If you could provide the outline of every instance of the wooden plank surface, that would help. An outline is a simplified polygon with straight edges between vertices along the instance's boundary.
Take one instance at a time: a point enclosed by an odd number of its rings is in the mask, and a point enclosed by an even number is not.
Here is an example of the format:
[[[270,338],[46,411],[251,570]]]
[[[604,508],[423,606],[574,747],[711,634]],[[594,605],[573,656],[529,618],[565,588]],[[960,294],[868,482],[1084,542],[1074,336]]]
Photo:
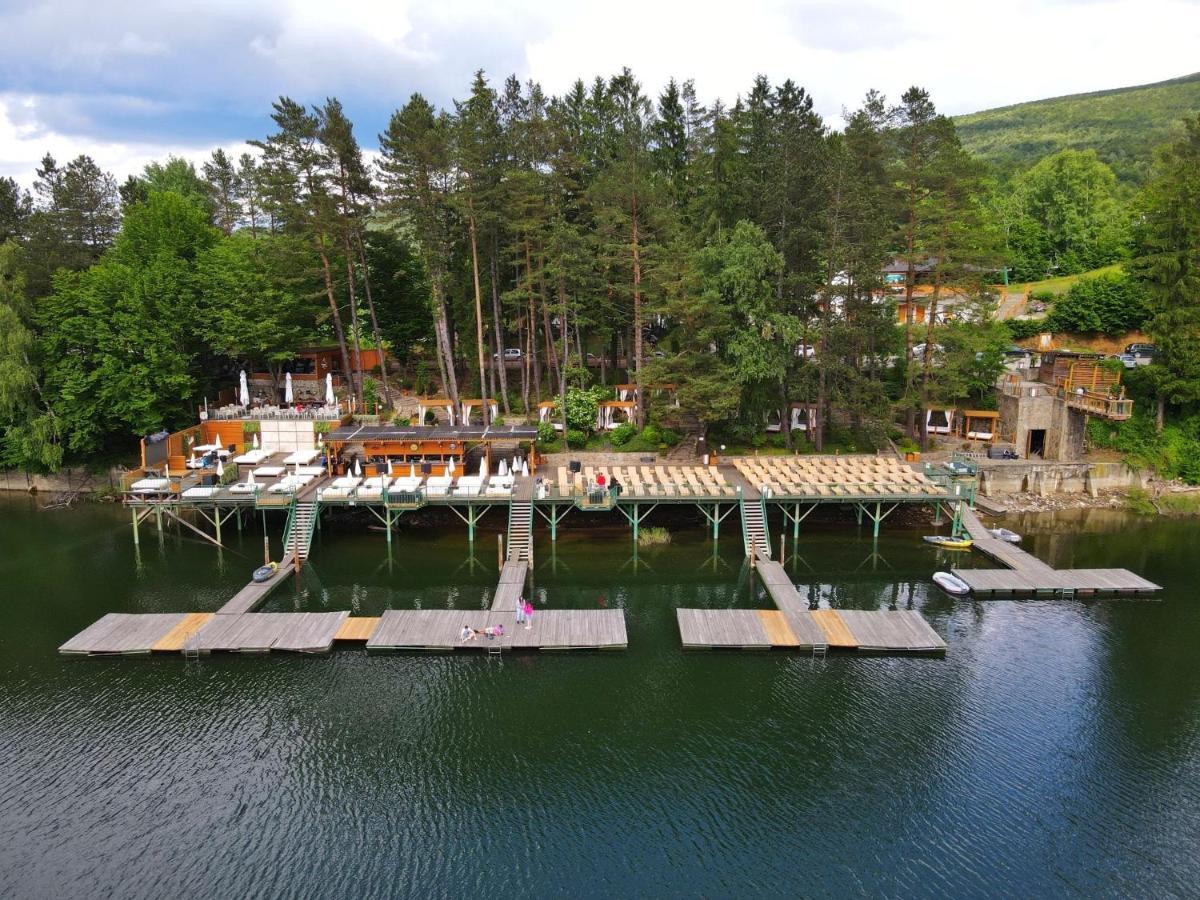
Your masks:
[[[819,627],[825,636],[826,642],[829,647],[845,649],[856,649],[858,645],[856,638],[847,627],[836,610],[830,609],[814,610],[809,613],[812,619]]]
[[[916,611],[904,610],[837,610],[838,615],[857,643],[860,650],[889,651],[945,651],[945,642]]]
[[[369,639],[380,621],[380,617],[362,617],[348,616],[340,625],[334,637],[335,641],[365,641]]]
[[[683,647],[705,648],[768,649],[772,644],[757,610],[719,609],[676,609],[677,617]]]
[[[156,652],[182,651],[188,637],[194,633],[212,617],[213,613],[203,612],[205,613],[191,613],[185,614],[183,619],[154,644],[151,649]]]
[[[216,612],[220,614],[236,614],[249,612],[266,600],[267,596],[285,581],[288,574],[293,570],[294,560],[290,555],[281,562],[277,573],[268,581],[261,583],[250,582]]]
[[[777,610],[755,610],[758,616],[769,641],[773,647],[798,647],[800,642],[792,630],[784,613]]]
[[[71,654],[108,654],[149,653],[157,642],[161,640],[184,620],[186,613],[167,613],[133,614],[109,613],[60,646],[59,652]]]
[[[628,646],[623,609],[601,610],[537,610],[530,629],[517,625],[514,612],[487,610],[390,610],[385,612],[366,645],[369,650],[409,649],[451,649],[486,650],[490,646],[502,649],[584,649],[617,648]],[[464,643],[460,637],[464,625],[476,630],[503,624],[505,635],[490,641],[482,636]]]

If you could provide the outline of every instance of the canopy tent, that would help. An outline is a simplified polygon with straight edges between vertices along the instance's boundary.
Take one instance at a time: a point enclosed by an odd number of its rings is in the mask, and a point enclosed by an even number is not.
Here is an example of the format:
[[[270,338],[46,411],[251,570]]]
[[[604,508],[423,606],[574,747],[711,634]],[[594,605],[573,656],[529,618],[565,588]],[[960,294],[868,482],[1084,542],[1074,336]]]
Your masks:
[[[444,411],[446,416],[448,425],[453,426],[457,424],[455,406],[449,398],[441,397],[427,397],[417,399],[417,425],[424,425],[427,413],[432,412],[436,415],[439,411]]]
[[[932,407],[926,409],[926,433],[931,434],[951,434],[954,426],[955,412],[954,407]]]
[[[557,413],[557,405],[555,401],[543,401],[538,404],[538,418],[539,422],[543,422],[552,423],[555,431],[563,431],[563,423],[554,419]]]
[[[963,432],[966,439],[991,442],[995,440],[998,427],[999,413],[995,411],[977,410],[967,410],[962,413],[963,423]]]
[[[484,402],[482,399],[467,399],[460,402],[461,413],[460,424],[464,426],[471,426],[471,422],[472,412],[476,409],[482,409]],[[495,421],[498,414],[498,403],[494,400],[490,398],[487,402],[489,414],[489,422]]]
[[[610,401],[601,401],[598,406],[597,421],[596,427],[598,431],[613,430],[621,424],[632,422],[637,403],[631,400],[612,400]]]
[[[648,384],[648,386],[655,397],[659,397],[665,394],[672,406],[676,407],[680,406],[677,393],[677,385],[673,383]]]
[[[615,385],[616,399],[624,401],[630,401],[635,399],[637,395],[637,385],[633,383],[619,384]]]
[[[789,426],[791,430],[807,432],[811,429],[816,429],[818,422],[818,411],[815,405],[807,403],[794,402],[790,404],[790,419]]]

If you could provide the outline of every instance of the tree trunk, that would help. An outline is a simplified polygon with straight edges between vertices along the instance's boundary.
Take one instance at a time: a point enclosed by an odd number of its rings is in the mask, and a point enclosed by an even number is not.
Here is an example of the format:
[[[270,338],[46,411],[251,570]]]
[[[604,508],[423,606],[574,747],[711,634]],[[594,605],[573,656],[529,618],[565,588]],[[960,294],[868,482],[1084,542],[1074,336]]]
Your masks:
[[[435,321],[435,333],[439,364],[445,392],[456,412],[460,409],[460,402],[447,316],[440,274],[431,273],[431,284]]]
[[[1156,413],[1155,422],[1156,432],[1161,433],[1164,427],[1165,417],[1165,397],[1161,394],[1156,395]]]
[[[528,414],[530,410],[529,401],[530,369],[530,354],[524,351],[521,369],[521,381],[522,403],[524,412]],[[527,349],[526,325],[525,321],[526,317],[523,316],[518,325],[518,344],[523,350]]]
[[[639,430],[644,427],[645,419],[642,385],[642,314],[641,273],[639,239],[639,222],[638,199],[635,192],[632,204],[632,240],[634,337],[633,341],[635,397],[635,424]]]
[[[913,305],[913,293],[915,285],[915,266],[912,255],[914,250],[915,236],[915,212],[910,205],[908,217],[908,226],[906,230],[906,249],[907,255],[905,289],[906,314],[905,319],[905,347],[906,399],[907,403],[906,418],[906,430],[910,437],[914,437],[915,410],[912,405],[911,391],[913,386],[912,367],[913,329],[915,320]],[[915,202],[910,191],[910,204]]]
[[[490,258],[491,286],[494,326],[496,346],[496,355],[494,365],[498,371],[499,389],[505,415],[511,415],[508,393],[507,372],[506,362],[504,356],[504,340],[500,301],[498,287],[499,277],[495,235],[493,234]]]
[[[527,234],[524,239],[524,243],[528,292],[528,330],[527,335],[530,360],[530,368],[532,372],[535,397],[535,404],[541,401],[541,392],[540,367],[537,346],[537,322],[531,247]],[[526,413],[530,409],[527,404]]]
[[[564,441],[567,427],[566,412],[566,395],[567,391],[566,376],[568,365],[569,344],[567,326],[567,296],[564,276],[560,272],[558,282],[560,313],[562,330],[561,334],[562,340],[562,363],[560,371],[559,393],[560,397],[560,411],[562,418]]]
[[[469,202],[468,224],[471,250],[475,311],[480,393],[482,401],[482,423],[485,428],[491,423],[490,411],[487,403],[488,395],[485,370],[484,329],[482,317],[482,304],[477,243],[476,225],[473,209]]]
[[[359,406],[363,407],[363,382],[360,329],[358,321],[356,292],[354,287],[355,279],[355,269],[348,236],[343,232],[343,248],[346,258],[346,266],[348,295],[351,317],[352,339],[354,350],[354,370],[352,381],[355,387],[355,393]]]
[[[321,259],[323,279],[326,296],[331,310],[331,319],[338,344],[344,370],[348,378],[351,370],[349,353],[347,347],[342,321],[334,292],[329,257],[324,244],[324,235],[318,237],[317,248]]]
[[[387,357],[378,324],[364,244],[360,230],[355,229],[355,235],[363,278],[365,291],[372,328],[372,332],[380,362],[382,386],[385,404],[389,408],[393,408],[388,372]]]

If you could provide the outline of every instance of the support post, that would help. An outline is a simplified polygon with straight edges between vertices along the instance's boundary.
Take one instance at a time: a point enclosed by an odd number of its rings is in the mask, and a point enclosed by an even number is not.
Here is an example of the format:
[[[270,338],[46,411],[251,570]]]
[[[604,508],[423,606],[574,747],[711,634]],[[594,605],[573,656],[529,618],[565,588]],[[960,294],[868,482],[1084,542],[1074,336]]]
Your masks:
[[[779,561],[781,566],[784,566],[786,561],[785,552],[785,536],[782,532],[779,537],[779,543],[780,547],[779,554]]]
[[[264,565],[268,565],[270,562],[269,537],[265,532],[263,538],[264,560]]]
[[[133,539],[135,545],[139,545],[139,522],[138,511],[135,506],[132,510]]]
[[[504,565],[504,534],[497,534],[498,546],[498,566],[501,570]]]
[[[873,531],[873,537],[877,538],[879,534],[881,519],[882,521],[881,510],[881,503],[877,501],[875,511]]]
[[[798,540],[800,527],[800,505],[798,502],[794,504],[793,515],[793,540]]]
[[[392,539],[392,530],[393,512],[389,507],[385,506],[386,528],[386,534],[387,542],[390,546]]]
[[[636,546],[638,540],[639,534],[640,517],[639,512],[639,504],[635,502],[633,505],[632,530],[633,540]]]
[[[214,507],[214,514],[213,518],[216,538],[218,545],[221,543],[221,526],[222,522],[221,517],[221,512],[218,507]]]

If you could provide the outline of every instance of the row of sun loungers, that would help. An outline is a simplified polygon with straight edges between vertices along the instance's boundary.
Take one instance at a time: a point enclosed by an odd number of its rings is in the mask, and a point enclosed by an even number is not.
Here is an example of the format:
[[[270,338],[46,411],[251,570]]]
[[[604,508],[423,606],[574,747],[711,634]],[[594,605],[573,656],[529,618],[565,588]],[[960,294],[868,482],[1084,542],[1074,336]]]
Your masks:
[[[640,466],[583,467],[581,472],[572,475],[565,467],[558,467],[557,481],[547,480],[548,491],[557,491],[558,496],[576,496],[597,489],[597,476],[604,475],[605,490],[613,484],[614,475],[621,485],[621,493],[623,498],[658,497],[721,498],[735,496],[736,488],[727,483],[722,473],[714,468],[699,466],[655,466]]]
[[[816,457],[812,458],[756,459],[739,459],[734,461],[735,467],[750,483],[776,496],[836,497],[893,496],[922,496],[943,494],[943,488],[891,457],[866,458]]]

